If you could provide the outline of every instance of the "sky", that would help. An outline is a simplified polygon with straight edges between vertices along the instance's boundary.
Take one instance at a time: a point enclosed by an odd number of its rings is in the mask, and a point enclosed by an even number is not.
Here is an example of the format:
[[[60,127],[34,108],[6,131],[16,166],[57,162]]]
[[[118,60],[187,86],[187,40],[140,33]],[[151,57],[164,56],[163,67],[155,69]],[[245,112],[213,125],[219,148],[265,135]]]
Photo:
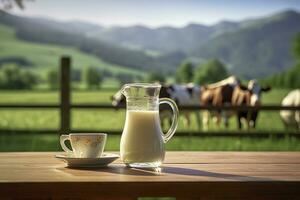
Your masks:
[[[151,27],[168,26],[181,27],[191,23],[197,23],[209,25],[223,20],[238,21],[245,19],[259,17],[269,15],[283,10],[292,9],[300,12],[300,0],[167,0],[80,0],[35,0],[31,1],[25,1],[25,11],[15,8],[13,12],[20,15],[45,17],[64,21],[75,20],[85,21],[106,26],[119,26],[146,25]]]

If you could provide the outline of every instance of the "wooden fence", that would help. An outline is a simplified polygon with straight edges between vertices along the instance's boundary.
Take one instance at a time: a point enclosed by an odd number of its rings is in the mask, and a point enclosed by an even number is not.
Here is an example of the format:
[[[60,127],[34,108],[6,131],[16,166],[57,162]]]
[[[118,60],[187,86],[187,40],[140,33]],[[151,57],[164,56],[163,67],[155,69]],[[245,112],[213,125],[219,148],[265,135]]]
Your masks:
[[[120,135],[122,131],[120,130],[78,130],[73,130],[70,128],[71,120],[71,109],[117,109],[113,106],[108,104],[71,104],[70,101],[71,61],[71,57],[62,57],[60,61],[60,104],[0,104],[0,108],[19,109],[60,109],[60,130],[22,130],[0,129],[0,133],[15,133],[19,134],[38,133],[42,134],[45,133],[55,133],[64,134],[72,132],[106,132],[110,134],[116,134]],[[300,137],[299,131],[284,131],[284,133],[281,131],[238,131],[207,131],[203,132],[195,131],[182,131],[175,134],[178,136],[233,136],[270,137],[284,137],[289,136]],[[269,105],[258,106],[254,107],[250,106],[231,106],[227,105],[225,106],[180,106],[178,110],[232,110],[236,111],[245,110],[263,110],[268,111],[291,110],[300,110],[300,107],[289,106]],[[116,107],[120,109],[125,109],[125,107]]]

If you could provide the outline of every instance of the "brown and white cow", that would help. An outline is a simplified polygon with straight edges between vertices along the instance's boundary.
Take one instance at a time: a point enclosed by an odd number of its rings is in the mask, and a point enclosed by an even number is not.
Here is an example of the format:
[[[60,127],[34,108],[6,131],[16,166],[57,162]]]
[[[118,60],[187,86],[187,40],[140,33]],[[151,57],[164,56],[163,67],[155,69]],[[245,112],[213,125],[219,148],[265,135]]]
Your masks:
[[[260,86],[258,82],[255,80],[250,80],[248,84],[247,90],[240,87],[236,87],[233,93],[232,100],[232,105],[241,106],[241,105],[254,106],[260,106],[261,104],[261,96],[262,92],[266,92],[270,90],[272,88],[268,86],[264,87]],[[248,129],[251,128],[255,128],[256,126],[256,121],[258,116],[259,110],[251,110],[247,111],[237,111],[237,114],[238,126],[240,130],[242,127],[242,119],[246,120],[246,125]]]
[[[231,76],[227,78],[216,83],[210,84],[206,86],[203,86],[201,90],[200,105],[206,106],[209,105],[215,106],[230,105],[232,100],[232,95],[235,88],[239,85],[240,85],[240,82],[238,78],[234,76]],[[204,110],[202,113],[202,119],[203,129],[208,131],[209,121],[212,116],[214,120],[217,125],[220,126],[221,118],[222,118],[222,114],[224,114],[225,125],[227,128],[228,124],[228,111],[214,110],[215,111]]]
[[[270,87],[262,87],[258,84],[256,80],[252,80],[248,82],[248,87],[243,86],[237,78],[232,76],[219,82],[208,86],[202,89],[202,95],[200,99],[201,105],[211,105],[215,106],[230,105],[240,106],[244,105],[249,106],[257,106],[261,104],[261,93],[270,90]],[[229,124],[229,117],[236,113],[237,118],[238,122],[238,126],[241,130],[242,126],[242,119],[246,119],[247,128],[255,128],[256,124],[256,120],[258,115],[258,110],[250,111],[239,111],[235,112],[225,111],[217,110],[219,111],[203,111],[203,126],[204,130],[208,129],[210,115],[214,116],[216,122],[219,127],[223,115],[224,121],[227,128]]]

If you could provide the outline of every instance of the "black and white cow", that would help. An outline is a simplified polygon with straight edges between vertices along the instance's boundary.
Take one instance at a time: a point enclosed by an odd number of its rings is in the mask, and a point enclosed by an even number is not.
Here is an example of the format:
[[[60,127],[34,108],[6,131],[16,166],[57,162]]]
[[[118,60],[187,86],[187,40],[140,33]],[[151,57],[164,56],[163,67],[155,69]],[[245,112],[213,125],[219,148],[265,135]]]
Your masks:
[[[170,98],[175,101],[178,106],[200,105],[198,104],[200,104],[199,100],[201,92],[200,87],[196,85],[192,84],[181,85],[177,84],[174,84],[170,85],[162,85],[162,89],[161,87],[159,98]],[[118,107],[118,106],[122,106],[126,104],[126,100],[124,95],[119,91],[112,97],[112,105]],[[161,108],[160,113],[160,117],[163,124],[167,119],[170,123],[171,122],[172,118],[172,112],[168,109],[164,109],[164,107],[159,107]],[[181,111],[181,113],[184,117],[184,124],[186,127],[190,127],[191,121],[191,111]],[[196,117],[196,122],[199,128],[200,128],[200,116],[198,111],[195,111]]]
[[[196,105],[194,106],[200,105],[199,99],[201,95],[201,89],[199,86],[192,83],[188,83],[190,84],[175,84],[167,86],[163,86],[162,88],[164,91],[164,87],[167,89],[168,97],[174,100],[178,106],[191,106]],[[191,113],[195,113],[197,125],[199,129],[201,125],[200,120],[200,115],[199,111],[182,110],[181,113],[184,118],[184,123],[185,127],[190,127],[191,123]]]
[[[122,106],[125,106],[126,104],[126,100],[125,96],[121,93],[121,91],[120,89],[117,93],[112,96],[111,95],[112,105],[116,107]]]
[[[295,128],[299,130],[300,130],[300,111],[298,110],[295,111],[291,110],[283,110],[279,112],[282,120],[285,125],[286,128]],[[281,104],[283,106],[300,106],[300,89],[296,89],[288,93],[288,94],[283,100]]]

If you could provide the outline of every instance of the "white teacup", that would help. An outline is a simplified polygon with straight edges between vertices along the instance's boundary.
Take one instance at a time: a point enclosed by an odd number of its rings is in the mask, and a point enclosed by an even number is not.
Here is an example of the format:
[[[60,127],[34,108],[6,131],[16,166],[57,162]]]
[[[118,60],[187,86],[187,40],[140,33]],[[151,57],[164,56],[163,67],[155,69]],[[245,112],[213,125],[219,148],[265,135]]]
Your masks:
[[[103,133],[71,133],[73,134],[65,135],[61,135],[60,138],[60,143],[63,150],[69,154],[67,155],[72,155],[77,158],[97,158],[101,157],[102,154],[105,146],[107,134]],[[65,140],[70,140],[72,150],[68,148],[65,144]]]

